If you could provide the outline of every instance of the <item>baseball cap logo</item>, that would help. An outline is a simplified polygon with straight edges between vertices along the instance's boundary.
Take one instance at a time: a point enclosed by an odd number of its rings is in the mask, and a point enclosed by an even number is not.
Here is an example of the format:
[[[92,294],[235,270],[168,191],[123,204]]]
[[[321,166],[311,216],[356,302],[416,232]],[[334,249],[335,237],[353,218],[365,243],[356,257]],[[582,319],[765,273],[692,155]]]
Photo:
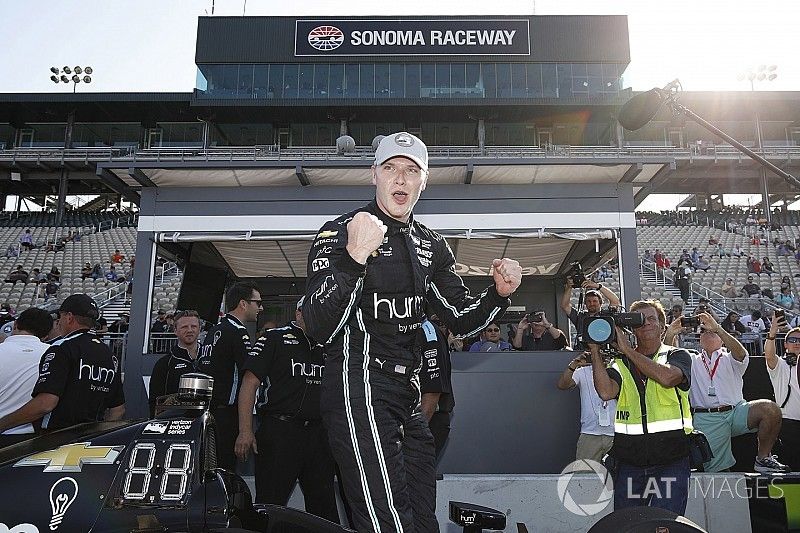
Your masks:
[[[414,143],[414,139],[410,135],[406,134],[397,134],[394,139],[396,144],[403,147],[411,147]]]
[[[329,51],[338,48],[344,41],[344,34],[340,29],[334,26],[323,25],[315,28],[310,31],[307,38],[310,46],[317,50],[324,51]]]

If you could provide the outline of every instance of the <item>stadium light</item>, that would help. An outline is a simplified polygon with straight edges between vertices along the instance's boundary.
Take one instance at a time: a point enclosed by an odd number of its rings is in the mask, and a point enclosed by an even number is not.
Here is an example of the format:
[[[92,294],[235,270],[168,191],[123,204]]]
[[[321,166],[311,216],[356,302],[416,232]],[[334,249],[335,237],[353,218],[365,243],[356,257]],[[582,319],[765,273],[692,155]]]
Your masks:
[[[64,66],[63,68],[52,67],[48,70],[54,74],[50,78],[53,82],[57,84],[60,82],[73,84],[73,93],[75,93],[77,85],[82,82],[87,84],[91,83],[92,79],[90,75],[93,71],[92,67],[88,66],[84,67],[76,66],[73,69],[68,66]],[[84,73],[83,77],[79,76]]]

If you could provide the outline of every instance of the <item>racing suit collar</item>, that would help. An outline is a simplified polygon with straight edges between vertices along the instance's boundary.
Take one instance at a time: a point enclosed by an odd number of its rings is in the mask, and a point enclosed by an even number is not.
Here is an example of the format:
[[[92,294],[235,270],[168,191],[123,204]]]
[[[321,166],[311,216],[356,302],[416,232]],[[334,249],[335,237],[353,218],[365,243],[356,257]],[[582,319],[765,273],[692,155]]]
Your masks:
[[[318,344],[309,336],[306,333],[296,322],[292,320],[293,321],[289,321],[288,325],[293,331],[307,341],[309,348],[312,348]]]
[[[395,219],[386,214],[378,205],[376,199],[375,199],[367,205],[369,212],[375,215],[389,228],[401,231],[405,228],[413,227],[414,219],[413,211],[410,215],[408,222],[403,222]]]
[[[234,324],[246,329],[246,326],[235,316],[229,313],[226,313],[225,318],[226,318],[234,323]]]
[[[196,362],[191,357],[187,349],[182,347],[177,343],[172,346],[171,350],[171,354],[175,357],[179,359],[192,363]],[[199,349],[198,352],[199,355]]]

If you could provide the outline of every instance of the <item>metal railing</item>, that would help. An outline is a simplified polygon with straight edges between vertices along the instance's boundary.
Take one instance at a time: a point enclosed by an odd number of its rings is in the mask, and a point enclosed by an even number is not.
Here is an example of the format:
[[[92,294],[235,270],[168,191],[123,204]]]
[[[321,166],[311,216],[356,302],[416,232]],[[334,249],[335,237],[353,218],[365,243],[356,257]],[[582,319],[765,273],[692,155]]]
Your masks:
[[[157,286],[162,286],[165,279],[173,278],[181,273],[177,264],[173,262],[167,262],[162,265],[162,271],[157,275],[157,279],[154,284]]]
[[[136,147],[62,148],[16,148],[0,150],[0,161],[37,163],[44,162],[79,162],[88,163],[121,161],[132,162],[191,161],[320,160],[370,160],[375,156],[371,147],[362,146],[349,153],[338,153],[334,146],[305,146],[283,147],[276,145],[253,145],[255,146],[167,147],[140,148]],[[482,149],[477,146],[429,146],[430,158],[457,157],[480,158],[612,158],[639,157],[672,157],[686,159],[700,158],[744,160],[744,156],[730,145],[708,145],[701,149],[659,145],[639,145],[629,144],[622,147],[577,145],[548,145],[541,146],[486,146]],[[789,145],[785,146],[765,146],[756,152],[767,158],[794,159],[800,158],[800,146]]]

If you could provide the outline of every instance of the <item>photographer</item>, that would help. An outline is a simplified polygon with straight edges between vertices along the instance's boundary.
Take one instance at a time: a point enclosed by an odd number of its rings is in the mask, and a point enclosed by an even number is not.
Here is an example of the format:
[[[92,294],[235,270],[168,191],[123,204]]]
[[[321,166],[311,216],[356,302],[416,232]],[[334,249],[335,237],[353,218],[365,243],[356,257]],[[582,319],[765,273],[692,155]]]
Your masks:
[[[618,297],[609,289],[601,284],[585,280],[582,274],[578,271],[567,277],[560,304],[561,309],[568,315],[570,321],[576,328],[579,336],[582,329],[584,318],[599,315],[603,305],[603,296],[607,299],[610,306],[617,307],[621,305]],[[584,299],[585,311],[581,311],[571,306],[571,301],[572,290],[576,285],[575,281],[580,281],[579,285],[585,292]]]
[[[548,321],[543,310],[538,310],[534,314],[532,319],[526,314],[519,323],[512,344],[515,349],[525,351],[556,351],[569,347],[566,337],[563,332]],[[525,332],[530,329],[530,332]]]
[[[800,328],[796,327],[787,332],[784,339],[785,353],[783,357],[777,356],[776,343],[776,335],[781,325],[779,320],[773,320],[765,343],[764,352],[767,370],[774,392],[776,401],[782,412],[782,424],[780,430],[780,455],[785,463],[794,471],[800,471],[800,381],[798,381],[798,371],[797,360],[800,353]]]
[[[774,402],[767,400],[744,401],[742,392],[744,375],[749,363],[749,356],[743,345],[717,323],[713,317],[706,313],[700,313],[698,317],[701,323],[700,344],[701,350],[697,352],[691,351],[692,367],[690,398],[694,426],[705,434],[713,453],[713,458],[703,465],[706,472],[726,471],[736,463],[731,450],[731,438],[748,433],[758,432],[758,453],[755,459],[754,470],[763,473],[786,472],[786,467],[777,461],[771,452],[780,428],[780,410]],[[665,337],[665,343],[670,343],[682,329],[682,320],[676,320],[670,324]]]
[[[579,388],[581,403],[580,432],[576,448],[576,460],[587,459],[600,462],[605,454],[610,450],[613,443],[614,428],[613,421],[616,410],[616,400],[605,401],[600,398],[595,388],[592,375],[591,356],[589,352],[585,352],[572,360],[559,378],[557,386],[561,390],[571,390],[577,386]]]
[[[636,340],[636,348],[632,347],[624,330],[617,326],[615,347],[619,352],[611,367],[607,368],[597,344],[590,344],[594,383],[599,396],[604,400],[617,399],[614,442],[609,454],[616,463],[615,471],[614,510],[635,506],[655,506],[685,515],[690,471],[688,434],[693,430],[688,394],[691,381],[691,355],[685,350],[663,344],[662,338],[666,328],[664,310],[658,300],[635,301],[630,308],[630,312],[641,312],[645,324],[632,330]],[[651,489],[655,483],[658,490]]]

